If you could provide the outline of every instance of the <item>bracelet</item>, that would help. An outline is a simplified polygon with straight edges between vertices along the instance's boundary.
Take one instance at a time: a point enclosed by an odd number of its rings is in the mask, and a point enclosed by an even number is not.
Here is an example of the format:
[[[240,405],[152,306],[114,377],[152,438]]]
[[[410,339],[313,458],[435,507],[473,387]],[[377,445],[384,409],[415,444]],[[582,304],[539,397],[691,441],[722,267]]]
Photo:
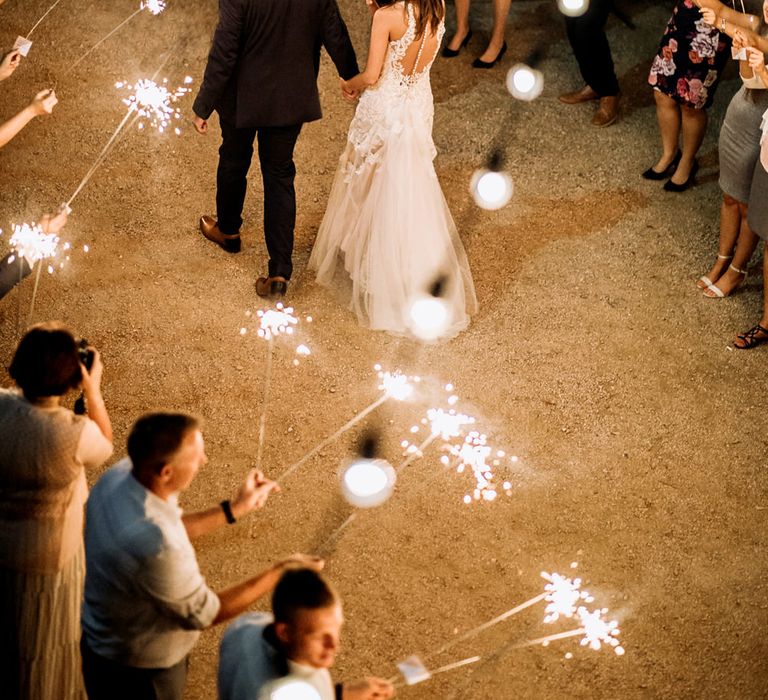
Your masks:
[[[224,513],[226,520],[227,524],[234,524],[236,521],[231,508],[231,504],[229,500],[225,500],[220,503],[221,508]]]
[[[721,21],[720,25],[721,27],[721,31],[724,32],[726,31],[726,25],[727,23],[725,18],[724,17]]]

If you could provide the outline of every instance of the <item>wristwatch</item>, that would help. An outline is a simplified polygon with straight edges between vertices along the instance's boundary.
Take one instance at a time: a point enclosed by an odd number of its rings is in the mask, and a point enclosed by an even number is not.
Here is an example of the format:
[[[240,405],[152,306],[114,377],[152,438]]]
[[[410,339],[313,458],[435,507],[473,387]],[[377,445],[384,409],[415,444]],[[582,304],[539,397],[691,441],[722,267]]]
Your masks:
[[[223,500],[220,504],[225,516],[226,520],[228,524],[234,524],[236,521],[231,508],[231,504],[229,500]]]

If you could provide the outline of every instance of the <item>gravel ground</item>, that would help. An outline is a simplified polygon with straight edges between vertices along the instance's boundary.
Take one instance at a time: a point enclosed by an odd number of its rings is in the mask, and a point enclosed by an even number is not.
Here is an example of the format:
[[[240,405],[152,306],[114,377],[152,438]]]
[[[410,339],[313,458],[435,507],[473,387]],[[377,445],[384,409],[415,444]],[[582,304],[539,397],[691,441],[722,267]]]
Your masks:
[[[317,287],[305,269],[352,112],[338,95],[337,79],[326,56],[320,75],[325,118],[304,128],[297,150],[299,206],[294,278],[289,299],[303,318],[298,335],[314,352],[294,368],[291,344],[277,343],[264,463],[274,475],[377,397],[374,363],[424,376],[424,389],[411,404],[385,404],[366,424],[380,427],[385,455],[397,462],[399,442],[448,380],[493,445],[520,459],[500,465],[499,476],[513,482],[512,494],[490,503],[463,505],[471,481],[441,468],[435,447],[405,472],[390,503],[361,515],[341,536],[328,557],[327,572],[343,594],[347,624],[335,676],[393,675],[393,663],[411,653],[426,654],[453,636],[542,591],[541,571],[579,572],[597,600],[620,619],[625,656],[582,649],[574,639],[517,650],[516,642],[569,628],[568,621],[544,627],[539,606],[434,659],[436,665],[479,653],[481,662],[400,692],[402,698],[767,698],[766,512],[765,351],[733,352],[729,340],[759,319],[762,291],[757,257],[744,290],[723,301],[705,299],[692,284],[711,265],[718,230],[717,131],[738,79],[732,71],[717,95],[697,186],[683,195],[668,194],[638,176],[658,155],[653,97],[643,80],[672,3],[624,2],[638,28],[609,24],[624,97],[621,121],[604,131],[590,127],[590,106],[561,106],[556,95],[581,84],[553,2],[515,0],[508,30],[509,51],[501,67],[480,73],[469,66],[488,29],[490,2],[472,3],[476,38],[460,58],[434,65],[436,168],[470,256],[481,308],[470,329],[448,344],[425,348],[361,328],[334,295]],[[214,118],[211,135],[201,139],[186,122],[181,136],[131,131],[77,199],[65,237],[92,250],[41,282],[34,319],[61,318],[103,350],[106,394],[121,454],[129,427],[141,412],[162,407],[203,415],[210,463],[183,498],[185,509],[205,508],[232,493],[254,459],[265,368],[265,343],[238,328],[253,325],[245,311],[260,308],[251,284],[265,268],[260,181],[255,166],[246,208],[243,253],[232,258],[203,240],[195,229],[198,215],[213,210],[218,129]],[[37,90],[55,82],[62,101],[50,118],[36,120],[0,154],[2,227],[35,217],[68,197],[122,116],[114,82],[152,75],[170,50],[163,72],[174,85],[189,73],[199,85],[216,16],[216,2],[172,0],[163,16],[141,15],[69,75],[66,67],[131,11],[135,2],[65,2],[36,31],[32,54],[1,88],[3,118],[22,107]],[[336,467],[352,450],[362,428],[350,432],[301,469],[262,513],[198,542],[200,565],[214,588],[227,586],[293,551],[316,549],[350,512],[338,494]],[[503,144],[517,189],[512,204],[495,214],[476,210],[467,193],[468,178],[496,142]],[[544,95],[533,104],[512,103],[503,86],[505,70],[539,44],[546,46]],[[214,698],[219,629],[205,632],[193,653],[187,698]],[[47,4],[9,0],[2,8],[1,44],[7,45],[30,28]],[[0,302],[0,355],[6,367],[16,342],[16,292]],[[360,55],[364,57],[368,27],[362,0],[339,0]],[[33,281],[21,285],[19,305],[28,310]]]

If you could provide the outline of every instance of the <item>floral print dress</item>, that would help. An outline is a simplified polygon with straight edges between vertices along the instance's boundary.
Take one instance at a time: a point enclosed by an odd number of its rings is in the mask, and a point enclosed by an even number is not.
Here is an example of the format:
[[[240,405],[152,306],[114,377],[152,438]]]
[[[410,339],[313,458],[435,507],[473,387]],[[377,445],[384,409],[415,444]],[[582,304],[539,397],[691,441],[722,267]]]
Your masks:
[[[662,37],[659,52],[654,58],[648,81],[653,88],[669,96],[682,105],[698,109],[706,109],[711,105],[720,76],[730,55],[731,39],[703,21],[698,7],[690,0],[678,0]]]

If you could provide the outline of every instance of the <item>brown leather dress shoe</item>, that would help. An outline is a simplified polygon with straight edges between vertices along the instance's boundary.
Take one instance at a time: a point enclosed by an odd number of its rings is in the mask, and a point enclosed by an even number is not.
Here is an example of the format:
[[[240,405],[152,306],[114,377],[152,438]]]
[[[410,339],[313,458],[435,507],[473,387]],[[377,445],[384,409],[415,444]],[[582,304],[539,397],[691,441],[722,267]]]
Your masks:
[[[607,127],[615,122],[618,116],[619,108],[619,95],[614,96],[608,96],[600,98],[599,105],[592,119],[592,124],[599,127]]]
[[[599,95],[588,85],[585,85],[584,87],[577,91],[560,95],[558,99],[565,104],[578,104],[599,99]]]
[[[227,252],[232,253],[238,253],[241,249],[241,239],[239,234],[230,235],[221,233],[216,220],[212,217],[204,214],[200,219],[199,226],[201,231],[205,238],[215,243]]]
[[[282,297],[286,294],[288,286],[288,282],[283,276],[276,276],[272,277],[259,277],[255,284],[256,293],[261,297],[267,298],[276,297]]]

